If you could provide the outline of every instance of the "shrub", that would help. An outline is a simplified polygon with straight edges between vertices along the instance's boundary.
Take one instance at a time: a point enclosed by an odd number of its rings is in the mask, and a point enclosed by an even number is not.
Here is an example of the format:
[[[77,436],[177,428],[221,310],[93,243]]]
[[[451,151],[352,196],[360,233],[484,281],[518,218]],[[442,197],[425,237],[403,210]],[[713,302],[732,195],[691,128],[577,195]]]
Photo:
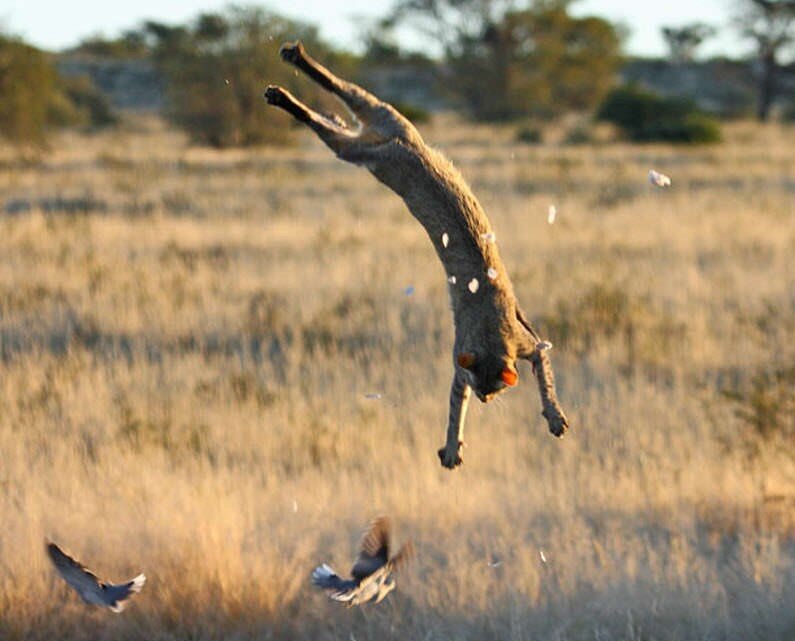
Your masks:
[[[410,8],[403,16],[425,14],[430,22],[438,21],[445,27],[439,31],[451,34],[444,44],[448,70],[444,84],[476,120],[501,122],[529,116],[552,119],[563,113],[592,111],[608,90],[620,63],[620,33],[609,21],[593,16],[575,16],[570,13],[569,2],[537,2],[502,12],[493,10],[498,3],[452,2],[434,3],[402,0],[395,4]],[[449,28],[445,23],[450,19],[466,28]],[[489,4],[493,5],[491,10],[483,10]],[[508,7],[518,3],[503,3]]]
[[[14,143],[24,143],[40,144],[44,142],[47,129],[52,117],[51,105],[57,101],[56,74],[52,65],[43,52],[14,38],[0,36],[0,130],[0,136]]]
[[[781,114],[781,120],[786,123],[795,123],[795,102],[789,102],[782,107]]]
[[[641,142],[661,141],[683,143],[711,143],[720,141],[720,127],[716,120],[699,111],[692,102],[677,98],[664,98],[633,84],[612,90],[601,105],[597,113],[597,119],[612,123],[621,129],[631,140]]]
[[[685,133],[688,139],[684,142],[697,143],[708,143],[719,142],[722,137],[719,122],[714,118],[700,112],[690,114],[685,121]]]
[[[543,139],[541,128],[530,125],[525,125],[518,128],[515,137],[516,141],[528,144],[540,144]]]
[[[63,91],[54,91],[48,103],[45,121],[46,125],[60,128],[76,126],[84,124],[83,116],[75,105]]]
[[[43,145],[49,131],[54,128],[78,125],[95,127],[113,124],[115,119],[107,100],[86,77],[60,78],[51,60],[45,53],[14,38],[0,36],[0,136],[15,144]]]
[[[63,94],[68,100],[76,114],[76,119],[75,123],[93,129],[109,126],[117,123],[118,119],[114,112],[106,95],[99,91],[89,77],[85,75],[64,77],[60,81]]]
[[[775,369],[765,369],[755,372],[748,384],[723,391],[723,395],[736,403],[736,413],[746,426],[752,436],[765,442],[776,441],[792,443],[795,438],[795,364]]]
[[[684,324],[662,311],[655,309],[647,298],[632,296],[621,287],[609,284],[594,284],[575,300],[565,299],[559,300],[554,311],[538,319],[540,327],[561,349],[584,358],[593,351],[596,345],[605,341],[623,345],[626,358],[619,371],[629,375],[640,370],[655,375],[668,375],[673,354],[687,343],[687,330]]]
[[[277,53],[279,44],[288,40],[303,39],[317,56],[333,65],[338,62],[318,40],[314,29],[256,8],[231,7],[222,14],[202,14],[189,25],[173,27],[157,23],[147,23],[144,28],[147,38],[153,42],[152,47],[155,63],[167,80],[168,114],[171,120],[187,132],[194,141],[216,147],[251,145],[266,143],[285,144],[289,139],[292,128],[290,118],[274,109],[268,109],[261,96],[267,82],[293,87],[296,79],[292,69],[281,61]],[[318,89],[302,86],[302,98],[312,101]]]
[[[594,140],[593,133],[589,127],[581,124],[574,127],[567,131],[564,140],[565,144],[572,145],[582,145],[592,143]]]
[[[427,109],[410,103],[396,102],[391,103],[397,110],[414,124],[420,124],[429,122],[431,118],[431,113]]]

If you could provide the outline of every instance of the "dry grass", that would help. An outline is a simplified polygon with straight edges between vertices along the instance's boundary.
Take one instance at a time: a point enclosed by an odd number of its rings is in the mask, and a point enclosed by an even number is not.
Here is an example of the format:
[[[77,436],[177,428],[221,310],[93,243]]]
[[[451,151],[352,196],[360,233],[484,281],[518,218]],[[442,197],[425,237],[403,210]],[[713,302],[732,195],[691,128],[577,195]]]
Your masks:
[[[425,132],[460,165],[489,211],[521,301],[553,343],[560,391],[574,429],[562,442],[546,433],[528,371],[518,389],[470,413],[465,466],[454,474],[440,468],[435,452],[443,441],[453,338],[444,278],[422,230],[395,197],[361,170],[342,164],[307,134],[300,149],[221,153],[189,148],[170,131],[129,130],[94,138],[65,137],[42,160],[24,163],[4,154],[0,201],[11,207],[0,221],[0,633],[2,641],[49,639],[505,639],[782,640],[795,638],[795,468],[787,394],[774,398],[773,426],[763,440],[736,411],[755,375],[790,368],[795,360],[795,130],[736,125],[718,148],[523,146],[510,143],[512,134],[439,123]],[[348,612],[309,587],[309,571],[322,560],[347,569],[360,528],[382,511],[393,516],[399,539],[414,538],[419,557],[394,594],[381,607]],[[46,534],[112,579],[146,571],[150,581],[121,617],[87,609],[55,577],[42,550]],[[673,177],[671,190],[655,190],[645,180],[651,166]],[[545,211],[555,202],[559,221],[548,226]]]

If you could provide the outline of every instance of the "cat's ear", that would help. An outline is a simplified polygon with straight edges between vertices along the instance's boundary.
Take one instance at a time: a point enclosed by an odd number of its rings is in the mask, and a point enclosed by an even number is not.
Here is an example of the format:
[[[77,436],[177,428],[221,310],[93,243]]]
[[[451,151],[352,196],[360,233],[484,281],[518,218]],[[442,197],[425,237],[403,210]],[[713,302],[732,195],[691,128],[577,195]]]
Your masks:
[[[463,352],[458,355],[456,360],[459,366],[465,369],[471,370],[475,363],[476,359],[474,354],[470,352]]]
[[[500,376],[501,380],[509,387],[515,386],[518,380],[518,376],[517,372],[507,367],[502,370]]]

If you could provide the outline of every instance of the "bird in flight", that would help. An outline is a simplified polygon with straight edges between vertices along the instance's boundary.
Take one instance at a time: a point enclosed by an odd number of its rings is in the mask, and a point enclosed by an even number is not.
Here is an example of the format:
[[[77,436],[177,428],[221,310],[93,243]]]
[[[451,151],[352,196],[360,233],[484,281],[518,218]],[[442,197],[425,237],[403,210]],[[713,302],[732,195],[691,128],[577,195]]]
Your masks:
[[[313,584],[328,591],[331,599],[344,603],[350,607],[369,602],[380,603],[396,586],[394,574],[414,556],[414,548],[411,541],[406,542],[395,555],[390,558],[389,554],[390,542],[390,522],[387,517],[381,516],[374,520],[362,538],[359,555],[351,570],[352,579],[344,579],[337,575],[334,570],[325,563],[315,568],[312,574]]]
[[[65,581],[76,591],[83,601],[89,604],[106,607],[116,613],[120,613],[126,605],[126,601],[131,595],[140,591],[146,580],[145,574],[141,574],[126,582],[118,584],[105,583],[80,563],[65,553],[54,542],[46,541],[46,547],[48,554],[56,569]]]

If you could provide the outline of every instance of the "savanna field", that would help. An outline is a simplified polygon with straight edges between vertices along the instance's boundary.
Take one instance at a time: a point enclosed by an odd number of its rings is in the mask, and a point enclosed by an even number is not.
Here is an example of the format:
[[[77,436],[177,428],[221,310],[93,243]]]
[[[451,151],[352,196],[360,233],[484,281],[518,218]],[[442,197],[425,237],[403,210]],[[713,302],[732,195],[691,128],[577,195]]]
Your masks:
[[[548,434],[530,371],[520,368],[520,385],[489,405],[471,403],[463,467],[451,473],[438,464],[447,418],[453,334],[444,273],[425,234],[399,198],[362,170],[339,161],[308,132],[299,132],[297,147],[224,152],[192,147],[179,134],[147,121],[95,136],[65,134],[38,157],[0,152],[0,637],[4,641],[330,639],[653,641],[713,640],[792,641],[795,633],[795,128],[731,124],[719,146],[516,144],[512,131],[476,127],[441,118],[422,130],[427,141],[444,150],[467,177],[490,217],[520,302],[553,349],[559,396],[572,426],[562,441]],[[378,606],[347,611],[310,586],[309,573],[321,561],[347,572],[362,528],[379,513],[392,516],[396,544],[412,537],[418,555],[387,600]],[[148,583],[121,616],[88,607],[57,577],[44,552],[43,538],[51,537],[105,578],[120,580],[144,571]],[[672,177],[673,186],[660,190],[646,180],[651,167]],[[550,203],[558,208],[554,225],[546,221]]]

